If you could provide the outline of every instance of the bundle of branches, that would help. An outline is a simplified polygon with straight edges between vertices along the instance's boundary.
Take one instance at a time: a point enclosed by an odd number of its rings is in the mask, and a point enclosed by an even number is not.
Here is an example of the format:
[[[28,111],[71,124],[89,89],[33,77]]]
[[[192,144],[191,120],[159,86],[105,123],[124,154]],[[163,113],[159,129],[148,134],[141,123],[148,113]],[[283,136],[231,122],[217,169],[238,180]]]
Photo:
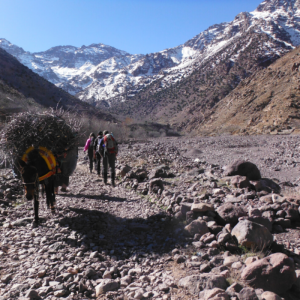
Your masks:
[[[71,116],[67,113],[60,109],[61,110],[52,110],[42,113],[31,113],[27,112],[18,114],[11,117],[11,120],[1,132],[1,139],[2,149],[7,156],[13,159],[17,157],[21,157],[30,146],[38,147],[41,146],[45,147],[50,150],[55,154],[59,154],[67,150],[72,148],[77,145],[78,132],[80,131],[80,123],[77,118]]]

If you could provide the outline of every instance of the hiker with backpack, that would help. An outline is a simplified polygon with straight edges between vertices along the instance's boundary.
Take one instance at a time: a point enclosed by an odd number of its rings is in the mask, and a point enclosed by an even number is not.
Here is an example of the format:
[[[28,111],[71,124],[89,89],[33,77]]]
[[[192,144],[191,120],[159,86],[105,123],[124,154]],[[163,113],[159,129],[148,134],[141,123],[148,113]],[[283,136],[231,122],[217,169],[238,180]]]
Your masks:
[[[95,134],[93,133],[92,132],[89,136],[89,137],[86,142],[84,149],[84,152],[88,151],[89,165],[90,172],[91,174],[93,169],[94,155],[94,148]]]
[[[104,183],[107,184],[107,179],[108,165],[110,166],[111,172],[111,184],[114,188],[115,186],[115,165],[116,157],[118,153],[118,144],[115,138],[108,131],[104,131],[104,135],[100,142],[100,148],[101,150],[104,146],[103,156],[102,154],[103,160],[103,173]]]
[[[100,176],[101,166],[101,162],[103,154],[104,148],[105,147],[100,148],[100,144],[101,140],[103,137],[103,132],[99,130],[97,138],[95,139],[94,146],[94,152],[95,154],[94,158],[96,159],[96,164],[97,172],[98,176]]]

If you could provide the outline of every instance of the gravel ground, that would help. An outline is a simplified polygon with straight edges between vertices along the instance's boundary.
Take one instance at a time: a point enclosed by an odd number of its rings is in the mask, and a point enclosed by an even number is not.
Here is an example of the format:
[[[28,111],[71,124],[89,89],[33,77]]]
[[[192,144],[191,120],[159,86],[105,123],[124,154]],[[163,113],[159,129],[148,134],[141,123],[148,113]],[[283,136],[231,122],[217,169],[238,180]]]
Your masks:
[[[222,177],[222,167],[238,159],[249,160],[257,165],[263,177],[276,179],[286,193],[297,200],[298,182],[300,175],[299,155],[300,141],[299,136],[247,136],[245,137],[181,138],[164,138],[140,142],[136,141],[121,145],[117,163],[118,174],[117,187],[113,188],[110,184],[104,185],[102,178],[88,172],[88,164],[80,147],[78,166],[71,178],[67,193],[60,193],[57,197],[57,214],[53,216],[47,211],[43,200],[40,210],[41,223],[39,227],[32,229],[31,224],[33,217],[32,204],[27,202],[23,203],[20,182],[12,178],[10,169],[2,169],[0,181],[3,198],[0,203],[0,256],[2,263],[0,267],[0,299],[32,299],[38,295],[43,299],[174,299],[200,299],[179,286],[177,281],[185,276],[199,273],[199,268],[194,268],[193,261],[198,250],[192,246],[193,238],[188,238],[181,232],[186,224],[175,219],[172,210],[179,195],[187,199],[197,198],[203,188],[208,190],[219,185]],[[147,170],[148,176],[151,171],[163,164],[169,165],[170,176],[164,180],[165,189],[154,194],[145,193],[145,184],[135,179]],[[287,251],[296,255],[300,254],[299,231],[297,224],[292,228],[288,228],[283,232],[273,233],[279,243],[283,245]],[[97,293],[97,287],[104,279],[111,280],[111,286],[104,295]],[[178,252],[185,256],[185,262],[181,265],[174,257]],[[127,165],[132,169],[125,178],[121,178],[121,171]],[[257,205],[254,200],[242,200],[243,205]],[[113,284],[117,284],[119,288],[112,288]],[[203,168],[203,173],[195,172]]]
[[[238,159],[243,159],[252,162],[257,165],[263,177],[270,178],[276,178],[280,182],[290,181],[295,182],[300,178],[300,136],[296,135],[281,136],[279,135],[260,135],[258,136],[231,136],[203,138],[198,138],[192,139],[185,149],[181,149],[185,151],[184,156],[203,159],[212,164],[218,164],[222,166],[226,165]]]

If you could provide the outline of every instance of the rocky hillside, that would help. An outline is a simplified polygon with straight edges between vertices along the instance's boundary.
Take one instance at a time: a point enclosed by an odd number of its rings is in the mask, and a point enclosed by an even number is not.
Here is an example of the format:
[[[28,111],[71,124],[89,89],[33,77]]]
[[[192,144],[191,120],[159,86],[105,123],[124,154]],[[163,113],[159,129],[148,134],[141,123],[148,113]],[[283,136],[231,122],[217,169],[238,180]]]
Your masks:
[[[61,107],[69,111],[84,112],[90,114],[97,115],[106,120],[114,120],[113,117],[106,113],[102,113],[89,105],[90,104],[85,103],[49,82],[22,64],[14,57],[4,50],[0,48],[0,111],[2,116],[15,112],[39,109],[53,107],[51,108]]]
[[[150,118],[154,120],[159,120],[164,123],[168,122],[171,126],[175,126],[180,130],[189,130],[194,124],[194,122],[199,124],[204,119],[206,115],[211,113],[217,103],[232,91],[239,83],[243,79],[266,67],[292,48],[283,43],[273,39],[265,33],[259,34],[252,32],[252,34],[246,33],[228,45],[224,51],[216,54],[208,60],[198,64],[194,69],[191,75],[187,76],[177,83],[173,84],[170,88],[162,89],[160,79],[154,82],[128,101],[117,104],[112,110],[143,118]],[[278,49],[272,53],[268,53],[270,42],[272,45],[273,49]],[[236,56],[235,61],[231,61],[231,56]]]
[[[166,122],[170,120],[181,128],[185,127],[185,121],[191,113],[195,111],[201,120],[209,109],[238,85],[241,80],[249,76],[254,72],[267,66],[272,62],[300,44],[299,21],[299,0],[266,0],[254,11],[250,13],[241,13],[231,22],[214,25],[185,43],[177,47],[146,55],[133,55],[102,44],[95,44],[78,48],[71,46],[61,46],[52,48],[44,52],[34,53],[27,52],[3,39],[0,40],[0,46],[16,57],[24,64],[53,83],[71,93],[76,93],[80,99],[119,113],[152,118]]]
[[[190,127],[203,134],[222,134],[226,133],[233,134],[270,134],[300,132],[300,116],[299,112],[300,104],[300,75],[299,71],[300,61],[300,49],[297,48],[272,64],[267,68],[256,73],[241,82],[235,90],[217,104],[211,114],[206,117],[204,121],[200,124],[195,120],[191,121]]]
[[[143,116],[152,115],[152,117],[172,124],[183,130],[192,130],[195,125],[199,125],[213,111],[212,107],[233,90],[238,85],[240,81],[265,68],[282,55],[287,53],[295,46],[299,45],[299,10],[299,1],[272,1],[264,1],[253,13],[242,13],[236,17],[234,21],[209,28],[205,34],[215,33],[207,47],[203,47],[203,54],[197,58],[193,64],[192,73],[168,88],[164,88],[165,84],[161,84],[161,80],[156,81],[139,93],[129,101],[122,104],[122,109],[126,110],[127,103],[129,107],[127,113],[138,111]],[[201,34],[195,41],[201,44]]]
[[[240,137],[223,137],[194,139],[168,138],[120,144],[117,165],[117,187],[103,184],[102,178],[88,172],[88,162],[80,150],[78,167],[71,178],[67,193],[60,192],[57,196],[57,215],[49,215],[43,199],[40,206],[41,225],[36,228],[31,227],[33,211],[32,204],[22,200],[21,182],[13,178],[10,169],[0,169],[0,258],[0,299],[43,299],[47,300],[62,299],[109,299],[120,300],[139,299],[192,300],[225,299],[270,299],[299,300],[300,291],[299,194],[299,139],[295,136],[262,136]],[[234,172],[222,167],[238,159],[247,159],[253,162]]]

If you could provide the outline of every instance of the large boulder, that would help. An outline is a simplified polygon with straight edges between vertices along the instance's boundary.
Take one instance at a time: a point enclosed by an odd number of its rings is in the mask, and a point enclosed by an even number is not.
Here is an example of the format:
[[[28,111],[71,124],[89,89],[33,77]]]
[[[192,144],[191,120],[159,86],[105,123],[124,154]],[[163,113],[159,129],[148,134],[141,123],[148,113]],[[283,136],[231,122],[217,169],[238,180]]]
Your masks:
[[[208,227],[206,222],[200,219],[199,219],[192,221],[189,225],[185,226],[184,230],[186,234],[186,235],[190,236],[194,236],[195,234],[199,234],[200,236],[198,237],[200,237],[206,233],[210,232],[209,231]]]
[[[271,245],[273,241],[273,236],[268,229],[264,226],[254,222],[247,220],[242,220],[234,227],[231,233],[231,234],[237,238],[239,244],[248,248],[257,249],[264,249]]]
[[[272,224],[274,223],[267,218],[256,216],[258,217],[249,217],[248,220],[259,224],[265,226],[271,233],[272,229]]]
[[[234,176],[236,175],[245,176],[250,180],[257,180],[261,179],[261,175],[259,170],[256,165],[250,162],[242,160],[238,160],[233,163],[224,167],[223,168],[224,171],[226,176]]]
[[[292,286],[296,279],[295,267],[293,261],[286,255],[282,253],[276,253],[271,255],[260,260],[254,262],[249,265],[242,271],[241,275],[241,279],[249,285],[255,289],[260,288],[266,291],[270,291],[275,293],[279,295],[289,290]]]
[[[246,210],[241,206],[236,206],[230,203],[225,203],[217,208],[217,212],[218,214],[217,219],[220,224],[224,225],[228,223],[229,223],[234,226],[234,225],[238,223],[238,219],[241,217],[246,216],[248,215]]]

